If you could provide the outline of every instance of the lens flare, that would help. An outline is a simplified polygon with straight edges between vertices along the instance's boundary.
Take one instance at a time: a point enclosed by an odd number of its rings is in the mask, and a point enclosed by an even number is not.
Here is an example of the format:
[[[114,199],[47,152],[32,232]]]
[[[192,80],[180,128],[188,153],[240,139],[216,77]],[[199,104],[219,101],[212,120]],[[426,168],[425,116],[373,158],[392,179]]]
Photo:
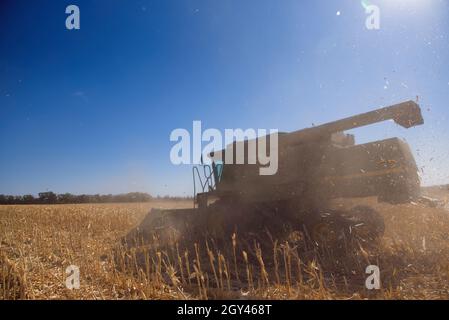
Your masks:
[[[371,4],[368,0],[362,0],[361,3],[361,4],[366,11],[367,9]]]

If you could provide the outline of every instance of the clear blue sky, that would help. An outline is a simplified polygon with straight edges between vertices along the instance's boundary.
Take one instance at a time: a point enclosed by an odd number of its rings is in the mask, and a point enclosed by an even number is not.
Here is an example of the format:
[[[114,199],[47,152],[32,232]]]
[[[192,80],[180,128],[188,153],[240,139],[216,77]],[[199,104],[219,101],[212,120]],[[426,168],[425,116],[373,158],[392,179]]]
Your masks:
[[[449,183],[449,0],[370,0],[381,8],[381,30],[371,32],[365,28],[366,15],[360,1],[354,0],[282,0],[239,0],[79,1],[46,1],[2,0],[0,4],[0,193],[11,194],[35,193],[46,190],[76,193],[117,193],[133,191],[178,195],[192,194],[190,166],[172,166],[169,159],[170,133],[175,128],[191,128],[193,120],[201,120],[204,127],[223,128],[277,128],[282,131],[290,131],[420,96],[426,122],[425,126],[406,130],[389,123],[356,130],[359,142],[395,136],[407,138],[424,172],[424,184]],[[78,5],[81,12],[81,31],[65,29],[65,7],[70,4]]]

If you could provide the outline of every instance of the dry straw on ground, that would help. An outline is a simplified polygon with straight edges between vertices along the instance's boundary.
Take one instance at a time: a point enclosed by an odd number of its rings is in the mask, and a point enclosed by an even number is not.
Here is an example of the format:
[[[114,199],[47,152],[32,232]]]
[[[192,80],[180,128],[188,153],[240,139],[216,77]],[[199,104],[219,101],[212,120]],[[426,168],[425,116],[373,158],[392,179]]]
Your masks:
[[[7,299],[217,299],[224,298],[247,299],[255,298],[286,299],[449,299],[449,213],[443,209],[429,208],[420,204],[393,206],[376,203],[372,198],[366,201],[382,213],[386,223],[386,234],[378,248],[372,250],[363,244],[355,251],[346,252],[343,258],[325,250],[302,247],[300,240],[291,238],[273,239],[265,243],[244,243],[239,234],[229,235],[228,248],[217,247],[212,240],[187,245],[180,243],[165,250],[150,247],[143,255],[143,264],[135,250],[116,250],[119,239],[137,224],[152,207],[186,207],[191,203],[168,202],[137,204],[125,204],[5,206],[0,206],[0,298]],[[365,288],[365,268],[369,263],[380,266],[382,286],[380,290],[370,291]],[[65,268],[70,265],[78,265],[81,273],[81,286],[79,290],[70,290],[65,287]]]

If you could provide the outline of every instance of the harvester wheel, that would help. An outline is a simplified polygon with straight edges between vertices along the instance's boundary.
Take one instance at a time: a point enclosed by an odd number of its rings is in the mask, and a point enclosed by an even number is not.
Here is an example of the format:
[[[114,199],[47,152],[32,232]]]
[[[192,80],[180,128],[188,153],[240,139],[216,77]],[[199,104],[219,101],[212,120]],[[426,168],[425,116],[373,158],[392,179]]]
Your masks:
[[[345,234],[347,230],[347,224],[345,223],[345,219],[335,212],[330,213],[323,213],[311,223],[310,223],[308,228],[310,233],[310,236],[314,242],[318,244],[318,245],[327,244],[334,246],[345,239]]]

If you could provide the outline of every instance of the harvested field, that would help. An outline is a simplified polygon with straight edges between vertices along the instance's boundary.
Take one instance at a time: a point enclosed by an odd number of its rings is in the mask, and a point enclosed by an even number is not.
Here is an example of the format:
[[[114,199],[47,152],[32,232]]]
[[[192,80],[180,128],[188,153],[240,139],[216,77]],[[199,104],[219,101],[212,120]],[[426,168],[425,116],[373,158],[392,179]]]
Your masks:
[[[375,249],[362,244],[360,250],[347,252],[343,256],[317,250],[304,251],[294,235],[264,243],[255,242],[243,245],[239,234],[229,235],[226,248],[215,245],[213,239],[197,244],[180,244],[164,250],[148,248],[144,265],[137,263],[135,250],[116,247],[123,236],[139,223],[151,207],[172,208],[191,207],[191,201],[167,201],[131,204],[32,205],[0,207],[0,298],[7,299],[216,299],[224,298],[247,299],[255,298],[294,299],[449,299],[449,211],[443,208],[434,208],[418,203],[395,206],[377,203],[375,199],[365,199],[359,202],[375,207],[384,216],[386,227],[385,237]],[[366,265],[378,265],[381,273],[381,287],[378,291],[365,289]],[[80,271],[80,289],[66,289],[66,268],[71,265],[78,266]],[[356,204],[350,200],[335,203],[336,207]],[[127,263],[121,263],[117,256],[126,257]],[[438,196],[445,196],[442,190]]]

